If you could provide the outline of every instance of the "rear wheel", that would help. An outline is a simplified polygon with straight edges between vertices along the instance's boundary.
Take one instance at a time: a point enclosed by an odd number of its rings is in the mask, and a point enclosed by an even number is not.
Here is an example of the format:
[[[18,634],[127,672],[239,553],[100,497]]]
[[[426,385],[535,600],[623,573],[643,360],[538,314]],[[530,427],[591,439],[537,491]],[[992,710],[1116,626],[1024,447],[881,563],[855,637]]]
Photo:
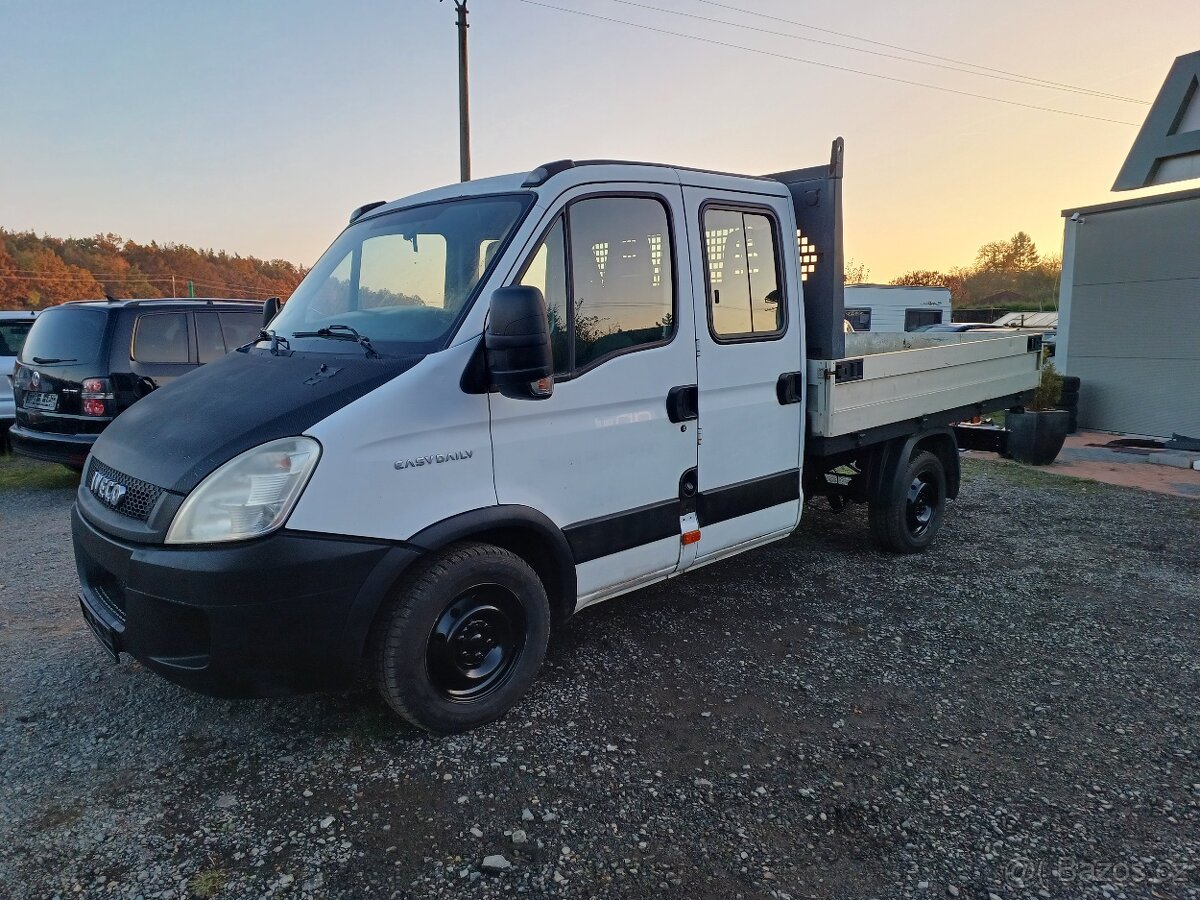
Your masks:
[[[543,585],[527,562],[507,550],[487,544],[457,544],[420,563],[384,611],[374,633],[373,654],[376,687],[392,708],[409,722],[430,732],[447,733],[464,731],[493,720],[507,712],[528,690],[544,657],[549,635],[549,602]]]
[[[935,454],[922,450],[911,457],[899,479],[889,482],[886,496],[870,501],[869,517],[872,534],[879,547],[891,552],[908,554],[922,552],[932,541],[941,527],[946,501],[946,478],[942,463]]]

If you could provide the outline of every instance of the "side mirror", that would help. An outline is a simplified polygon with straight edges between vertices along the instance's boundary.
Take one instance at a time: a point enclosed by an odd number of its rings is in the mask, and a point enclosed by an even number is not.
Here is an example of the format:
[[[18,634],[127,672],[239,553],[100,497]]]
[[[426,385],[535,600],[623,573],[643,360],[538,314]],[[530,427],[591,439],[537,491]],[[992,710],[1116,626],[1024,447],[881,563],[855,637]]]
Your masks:
[[[538,288],[525,286],[508,286],[492,292],[484,343],[491,386],[505,396],[516,399],[544,399],[551,394],[553,362],[548,319],[543,295]]]
[[[262,327],[265,329],[275,317],[278,314],[281,304],[279,297],[270,297],[264,302],[263,311]]]

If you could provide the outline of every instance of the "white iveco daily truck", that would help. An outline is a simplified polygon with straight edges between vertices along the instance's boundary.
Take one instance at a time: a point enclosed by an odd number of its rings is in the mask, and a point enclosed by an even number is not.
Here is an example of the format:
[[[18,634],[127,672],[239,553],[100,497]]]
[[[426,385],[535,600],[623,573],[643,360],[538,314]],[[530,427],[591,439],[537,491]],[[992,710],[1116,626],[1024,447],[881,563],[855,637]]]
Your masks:
[[[796,530],[806,497],[869,503],[872,534],[885,550],[910,554],[927,548],[960,484],[954,423],[982,411],[1019,405],[1038,381],[1039,341],[1022,334],[848,335],[843,334],[840,139],[829,164],[762,178],[615,161],[554,162],[524,174],[478,180],[361,208],[280,311],[271,303],[261,339],[145,398],[113,423],[95,443],[79,491],[72,522],[84,617],[112,656],[126,651],[163,676],[199,691],[231,697],[344,687],[366,670],[397,713],[424,729],[452,733],[492,720],[517,703],[535,678],[552,629],[583,607],[783,538]]]

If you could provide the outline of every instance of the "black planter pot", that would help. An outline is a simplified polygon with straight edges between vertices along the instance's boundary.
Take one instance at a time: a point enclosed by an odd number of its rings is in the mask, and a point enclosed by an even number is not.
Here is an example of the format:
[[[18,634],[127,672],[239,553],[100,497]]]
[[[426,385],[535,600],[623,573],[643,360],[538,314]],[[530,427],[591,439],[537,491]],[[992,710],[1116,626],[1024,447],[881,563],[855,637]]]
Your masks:
[[[1048,465],[1054,461],[1063,446],[1069,427],[1070,412],[1066,410],[1048,410],[1044,411],[1008,412],[1004,423],[1008,431],[1007,455],[1014,460],[1031,465]]]

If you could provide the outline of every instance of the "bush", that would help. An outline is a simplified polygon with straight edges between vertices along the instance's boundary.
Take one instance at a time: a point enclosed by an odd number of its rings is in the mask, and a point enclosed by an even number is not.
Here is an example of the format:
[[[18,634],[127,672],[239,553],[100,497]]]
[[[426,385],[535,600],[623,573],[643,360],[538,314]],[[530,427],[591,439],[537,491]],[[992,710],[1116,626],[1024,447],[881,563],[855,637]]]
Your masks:
[[[1061,396],[1063,384],[1063,376],[1057,372],[1053,362],[1048,362],[1042,367],[1040,381],[1035,391],[1030,408],[1037,411],[1052,410],[1057,406]]]

